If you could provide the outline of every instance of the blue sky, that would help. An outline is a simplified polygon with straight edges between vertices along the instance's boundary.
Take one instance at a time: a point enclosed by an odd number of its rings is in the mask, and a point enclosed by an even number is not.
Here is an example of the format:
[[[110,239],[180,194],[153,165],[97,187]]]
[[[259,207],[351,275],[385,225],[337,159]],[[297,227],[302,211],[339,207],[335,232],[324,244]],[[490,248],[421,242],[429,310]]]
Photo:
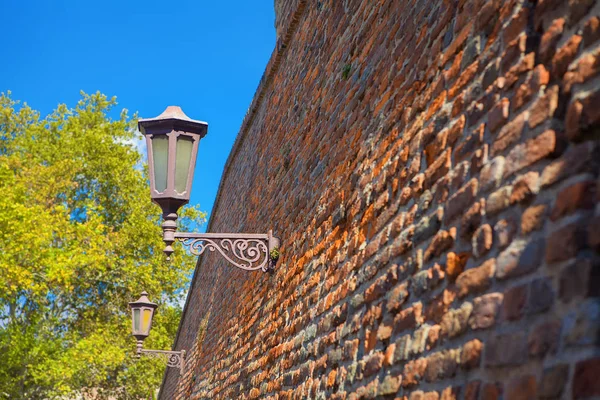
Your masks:
[[[80,89],[90,93],[100,91],[108,96],[116,96],[120,106],[145,118],[157,116],[169,105],[179,105],[189,117],[209,122],[209,132],[200,144],[191,203],[197,203],[205,211],[211,210],[225,162],[267,63],[275,45],[274,12],[273,1],[217,0],[176,1],[172,2],[145,0],[105,0],[101,1],[57,0],[52,1],[2,0],[0,4],[0,23],[4,33],[0,37],[1,58],[0,67],[0,92],[11,90],[13,99],[24,101],[44,115],[51,112],[60,102],[72,107],[78,101]]]

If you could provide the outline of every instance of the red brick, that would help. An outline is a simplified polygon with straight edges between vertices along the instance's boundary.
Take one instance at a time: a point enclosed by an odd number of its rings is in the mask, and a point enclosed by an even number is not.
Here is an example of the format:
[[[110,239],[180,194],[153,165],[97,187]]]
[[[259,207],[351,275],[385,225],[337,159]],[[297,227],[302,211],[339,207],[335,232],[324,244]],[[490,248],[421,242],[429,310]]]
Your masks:
[[[425,189],[430,187],[439,179],[448,173],[452,165],[451,160],[451,149],[448,149],[443,153],[429,166],[425,172],[424,180],[423,184]]]
[[[481,223],[483,217],[484,205],[482,205],[482,202],[476,202],[465,212],[461,220],[461,226],[460,235],[466,238],[470,238]]]
[[[468,327],[468,320],[472,311],[472,305],[465,301],[460,308],[448,311],[444,316],[440,324],[441,330],[440,332],[442,337],[447,337],[452,338],[460,335],[466,331]]]
[[[598,379],[598,371],[600,371],[600,357],[578,362],[575,368],[575,373],[573,378],[572,391],[572,395],[574,399],[586,398],[600,395],[600,379]]]
[[[583,41],[585,46],[587,47],[589,46],[600,38],[600,17],[596,16],[589,19],[586,23],[584,27],[583,36]]]
[[[561,227],[550,233],[547,240],[546,253],[546,263],[553,263],[567,260],[574,257],[580,250],[585,248],[587,244],[586,219],[582,219],[580,218]]]
[[[486,383],[483,387],[482,391],[481,400],[496,400],[501,399],[502,392],[502,388],[501,384],[493,383]]]
[[[445,351],[435,353],[427,358],[427,367],[424,374],[425,381],[432,382],[452,377],[455,375],[458,368],[458,350],[443,350]]]
[[[544,204],[539,204],[530,207],[526,209],[523,213],[521,217],[521,234],[526,235],[542,228],[545,221],[546,216],[548,207]]]
[[[566,120],[567,137],[572,141],[580,141],[595,138],[596,133],[595,129],[598,122],[600,122],[600,112],[597,107],[597,105],[600,101],[600,90],[584,98],[577,100],[569,106],[567,113]]]
[[[527,344],[524,332],[517,332],[508,334],[490,336],[490,340],[486,341],[485,361],[485,365],[493,367],[506,366],[513,366],[523,364],[527,358]]]
[[[523,315],[527,300],[527,295],[528,285],[521,285],[508,289],[505,293],[503,299],[503,318],[507,320],[516,320],[520,319]]]
[[[589,54],[589,53],[581,56],[577,61],[574,68],[570,70],[565,74],[563,82],[564,82],[564,86],[563,91],[569,93],[574,85],[581,84],[586,82],[600,73],[600,56],[597,54]]]
[[[516,146],[512,149],[506,158],[507,166],[503,175],[507,177],[520,170],[531,165],[532,164],[553,154],[558,149],[557,136],[553,130],[549,130],[532,139],[531,139],[524,143]]]
[[[559,398],[564,391],[564,389],[569,377],[569,366],[565,364],[560,364],[544,369],[538,388],[538,394],[540,398]]]
[[[595,203],[596,191],[596,182],[592,180],[585,180],[573,184],[565,188],[558,193],[550,218],[553,221],[565,216],[573,213],[580,209],[593,209]]]
[[[519,35],[525,31],[527,24],[528,17],[529,13],[529,8],[523,7],[517,14],[512,17],[508,24],[503,33],[503,39],[505,43],[509,43]]]
[[[559,288],[559,296],[563,302],[567,303],[575,299],[582,299],[591,296],[598,297],[600,294],[600,275],[594,272],[599,267],[593,263],[592,259],[585,257],[581,257],[566,265],[560,275]]]
[[[451,197],[448,199],[444,215],[445,221],[450,222],[469,207],[474,202],[478,187],[478,182],[476,179],[472,179]]]
[[[403,371],[402,388],[410,387],[418,384],[425,371],[427,367],[427,361],[424,357],[416,360],[410,361],[405,364]]]
[[[551,60],[555,52],[557,43],[561,37],[564,28],[565,22],[564,18],[558,18],[552,22],[551,26],[545,31],[541,38],[539,49],[540,60],[545,63]]]
[[[512,191],[512,187],[508,186],[505,186],[490,194],[486,200],[485,204],[486,206],[485,210],[487,215],[492,216],[497,214],[505,210],[510,204],[510,199]]]
[[[492,327],[495,323],[503,301],[503,294],[499,293],[490,293],[477,298],[473,302],[473,310],[469,322],[470,327],[474,330],[481,329],[486,329]]]
[[[424,253],[424,260],[427,261],[442,254],[445,251],[449,249],[453,246],[456,235],[456,230],[457,229],[453,228],[448,231],[439,231],[433,239],[428,247]]]
[[[504,219],[498,221],[494,227],[494,233],[497,239],[498,249],[502,250],[508,246],[512,241],[517,229],[514,221],[510,218]]]
[[[510,198],[510,203],[512,204],[524,202],[530,202],[535,196],[539,190],[539,172],[531,171],[517,178],[513,185],[513,187]]]
[[[466,343],[463,347],[460,358],[460,363],[463,368],[468,369],[476,368],[480,365],[480,361],[483,348],[483,344],[479,339],[475,339]]]
[[[569,40],[569,41],[558,50],[552,59],[552,71],[553,75],[557,77],[562,78],[566,71],[569,65],[575,58],[580,44],[582,39],[580,35],[573,35]]]
[[[545,241],[541,238],[531,240],[527,243],[523,242],[513,242],[513,244],[499,254],[496,260],[496,277],[499,279],[505,279],[528,274],[539,268],[542,263],[544,256],[544,250],[546,246]]]
[[[535,376],[531,375],[521,376],[510,380],[507,386],[505,400],[528,400],[537,398],[537,386]]]
[[[491,151],[491,155],[494,156],[507,149],[512,144],[516,142],[520,139],[526,120],[526,114],[522,113],[515,118],[503,127],[500,131],[497,138],[492,145]]]
[[[569,0],[569,21],[571,25],[576,25],[579,20],[585,15],[586,15],[595,2],[594,0]]]
[[[529,353],[530,357],[537,357],[542,358],[549,353],[553,354],[557,352],[560,336],[560,331],[561,325],[560,321],[553,320],[539,324],[531,330],[528,340]]]
[[[539,91],[542,85],[546,85],[549,81],[549,74],[543,65],[537,65],[530,76],[517,90],[514,96],[512,104],[513,110],[517,110],[531,100]]]
[[[365,363],[364,372],[365,376],[368,377],[373,375],[379,372],[383,365],[383,361],[384,355],[378,352],[368,357],[367,358]]]
[[[528,124],[530,128],[534,128],[553,117],[558,105],[558,99],[559,89],[557,85],[554,85],[547,89],[544,95],[534,102],[529,111]]]
[[[447,276],[450,281],[455,281],[458,276],[463,272],[466,264],[469,258],[469,253],[465,252],[459,253],[449,252],[447,254],[445,271]]]
[[[547,278],[541,278],[535,280],[530,283],[529,288],[528,304],[526,308],[527,314],[534,314],[546,311],[550,309],[554,303],[555,297],[554,288],[553,290],[551,279]]]
[[[586,142],[574,146],[570,146],[566,153],[559,159],[553,162],[545,168],[542,174],[541,181],[542,187],[552,185],[569,176],[584,172],[594,172],[600,163],[600,147],[591,142]]]
[[[508,98],[504,98],[494,105],[488,114],[488,126],[491,132],[495,132],[507,121],[509,114],[510,102]]]
[[[479,395],[481,385],[481,381],[469,381],[465,386],[465,391],[464,400],[477,400]]]
[[[483,291],[489,287],[491,278],[494,274],[495,268],[495,259],[491,259],[486,261],[478,267],[467,270],[458,276],[456,282],[459,297],[464,297],[469,294]]]

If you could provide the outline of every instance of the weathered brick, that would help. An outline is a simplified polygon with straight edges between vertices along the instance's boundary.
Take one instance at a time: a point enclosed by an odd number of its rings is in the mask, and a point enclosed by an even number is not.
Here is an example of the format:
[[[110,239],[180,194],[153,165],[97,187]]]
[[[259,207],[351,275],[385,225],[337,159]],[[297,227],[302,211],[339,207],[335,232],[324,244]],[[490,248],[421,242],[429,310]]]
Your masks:
[[[536,100],[529,110],[528,124],[530,129],[533,129],[547,120],[553,117],[558,105],[559,88],[557,84],[547,89],[545,94]]]
[[[600,296],[600,274],[596,273],[598,266],[594,264],[595,260],[587,257],[581,257],[568,264],[561,272],[559,283],[559,296],[563,302],[569,302],[574,299],[585,298],[589,296],[597,297]]]
[[[502,394],[503,390],[502,385],[498,383],[485,383],[487,384],[483,385],[481,399],[484,400],[496,400],[501,399]]]
[[[455,281],[458,276],[463,272],[466,264],[469,258],[469,253],[465,252],[459,253],[451,252],[447,253],[445,270],[447,276],[450,281]]]
[[[473,304],[473,310],[469,321],[469,325],[473,330],[490,328],[494,325],[503,301],[503,294],[499,293],[490,293],[474,299]]]
[[[503,318],[507,320],[515,320],[520,319],[523,315],[527,300],[528,285],[520,285],[509,289],[504,293],[503,302]]]
[[[366,358],[364,370],[364,375],[367,377],[371,376],[377,373],[382,368],[384,355],[378,352]]]
[[[521,364],[525,362],[527,358],[527,343],[525,333],[521,332],[515,332],[517,333],[498,335],[493,336],[486,342],[485,361],[485,365],[490,366],[512,366]]]
[[[545,322],[538,325],[531,330],[528,340],[529,356],[532,357],[538,357],[542,358],[549,353],[555,353],[557,350],[560,337],[560,331],[561,325],[560,321],[554,320]]]
[[[550,215],[550,220],[556,220],[566,215],[572,214],[579,209],[591,209],[594,207],[596,192],[596,182],[592,180],[585,180],[573,184],[561,190],[556,198],[553,210]]]
[[[560,364],[544,369],[543,371],[541,379],[538,386],[538,394],[540,398],[559,398],[564,391],[568,378],[569,366],[565,364]]]
[[[461,226],[460,235],[466,238],[470,238],[481,223],[483,217],[483,213],[485,206],[485,202],[476,202],[465,212],[461,220]]]
[[[541,183],[542,187],[552,185],[569,176],[584,172],[592,172],[597,170],[600,160],[600,147],[591,142],[587,142],[570,147],[564,155],[544,168],[541,179]]]
[[[542,228],[545,221],[546,216],[547,212],[547,206],[544,204],[537,204],[539,205],[534,205],[526,209],[523,213],[521,217],[521,232],[523,235],[527,235],[532,232],[538,230]]]
[[[535,279],[530,285],[529,291],[527,311],[530,315],[548,310],[554,302],[555,295],[550,278]]]
[[[529,375],[517,377],[510,380],[506,388],[506,400],[526,400],[533,399],[537,398],[537,388],[536,379],[534,375]]]
[[[553,75],[560,78],[564,75],[567,70],[569,64],[573,61],[576,56],[578,49],[582,39],[580,35],[574,35],[558,50],[552,59],[552,71]]]
[[[451,197],[448,199],[444,214],[444,219],[447,223],[451,221],[463,212],[474,202],[478,187],[478,182],[476,179],[472,179]]]
[[[511,204],[519,203],[524,202],[530,202],[535,196],[539,190],[539,172],[531,171],[527,173],[518,177],[515,181],[511,192],[510,201]]]
[[[486,200],[486,214],[492,216],[497,214],[501,212],[507,208],[510,204],[510,198],[512,191],[512,187],[508,186],[505,186],[490,194]]]
[[[513,144],[517,142],[520,138],[526,122],[527,113],[521,113],[515,118],[503,127],[498,134],[498,135],[491,148],[491,155],[495,156],[507,149]]]
[[[556,50],[556,46],[562,34],[564,28],[565,22],[565,18],[556,18],[544,33],[541,38],[539,49],[540,60],[545,63],[551,60]]]
[[[543,239],[536,239],[526,244],[522,242],[514,242],[497,257],[496,278],[503,279],[519,276],[530,273],[537,269],[543,261],[545,244]]]
[[[480,176],[480,183],[482,190],[486,190],[490,189],[495,188],[499,185],[502,180],[504,170],[505,162],[505,158],[502,156],[497,156],[488,163],[484,165],[481,171]]]
[[[403,371],[403,379],[401,384],[403,388],[410,387],[418,384],[421,379],[424,375],[424,373],[427,367],[427,360],[424,358],[419,358],[419,359],[411,361],[405,364]]]
[[[598,372],[600,369],[600,357],[598,357],[578,362],[575,367],[572,390],[572,398],[576,399],[587,398],[600,395],[600,379],[598,379]]]
[[[427,366],[424,377],[426,381],[433,382],[451,377],[455,375],[458,368],[460,355],[459,351],[455,350],[446,350],[441,352],[435,353],[427,358]]]
[[[491,132],[496,132],[507,120],[509,115],[510,103],[509,98],[503,98],[497,103],[492,107],[488,114],[488,126]]]
[[[481,292],[488,288],[490,284],[490,281],[496,269],[496,259],[491,259],[486,261],[478,267],[466,270],[458,276],[456,283],[458,290],[458,296],[463,297],[469,294]]]
[[[453,338],[465,332],[468,326],[468,320],[471,314],[473,308],[471,303],[464,302],[459,309],[451,310],[443,317],[440,324],[442,336]]]
[[[491,226],[488,224],[486,224],[481,226],[476,230],[472,240],[473,251],[474,257],[478,258],[484,255],[491,249],[493,242],[493,234]]]
[[[579,250],[584,249],[587,245],[587,236],[585,218],[581,218],[566,224],[550,233],[547,239],[546,254],[546,262],[549,263],[564,261],[576,256]]]
[[[504,172],[504,176],[507,177],[520,170],[531,165],[532,164],[553,154],[559,147],[559,145],[556,133],[552,130],[548,130],[535,138],[529,140],[522,144],[515,146],[510,152],[506,158],[506,164],[507,166]]]
[[[424,253],[424,260],[427,261],[442,254],[445,251],[449,249],[453,246],[456,235],[456,230],[457,229],[453,228],[448,231],[442,231],[438,232],[431,242],[427,248]]]
[[[563,320],[563,338],[562,342],[565,347],[572,348],[578,348],[585,346],[597,345],[600,334],[600,302],[596,299],[592,299],[578,304],[576,309],[570,312]]]
[[[463,346],[462,351],[460,357],[460,364],[463,368],[468,369],[476,368],[480,365],[480,361],[483,348],[483,344],[479,339],[475,339],[468,342]]]

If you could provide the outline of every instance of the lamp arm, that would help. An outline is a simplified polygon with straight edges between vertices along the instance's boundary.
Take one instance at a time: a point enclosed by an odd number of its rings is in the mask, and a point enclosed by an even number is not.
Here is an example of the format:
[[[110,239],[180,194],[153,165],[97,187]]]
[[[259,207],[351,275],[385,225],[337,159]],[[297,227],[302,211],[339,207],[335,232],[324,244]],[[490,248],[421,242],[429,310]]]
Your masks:
[[[185,371],[185,361],[186,351],[184,350],[177,351],[155,350],[143,349],[142,341],[137,341],[137,349],[136,353],[138,358],[143,354],[148,357],[153,358],[164,359],[167,363],[167,367],[172,367],[180,369],[180,374],[183,375]]]
[[[271,231],[265,234],[241,233],[200,233],[178,232],[174,232],[174,238],[180,241],[193,254],[197,256],[202,254],[207,250],[212,252],[217,251],[229,262],[239,268],[249,271],[261,270],[264,272],[273,271],[279,254],[279,247],[280,243],[279,239],[273,236]]]

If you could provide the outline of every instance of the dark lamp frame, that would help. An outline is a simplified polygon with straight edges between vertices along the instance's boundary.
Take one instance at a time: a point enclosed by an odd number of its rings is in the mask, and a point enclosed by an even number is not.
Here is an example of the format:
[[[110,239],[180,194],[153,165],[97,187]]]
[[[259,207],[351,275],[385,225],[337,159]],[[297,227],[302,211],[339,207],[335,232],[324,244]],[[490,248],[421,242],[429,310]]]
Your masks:
[[[137,301],[128,303],[132,313],[132,334],[137,340],[136,351],[136,355],[139,359],[143,355],[154,358],[160,358],[166,361],[168,367],[180,368],[180,374],[185,373],[185,350],[177,351],[151,350],[143,349],[143,342],[149,335],[152,325],[152,321],[154,316],[154,312],[158,306],[156,303],[151,302],[148,298],[148,294],[144,291]],[[150,310],[151,314],[150,314],[148,326],[146,330],[141,329],[143,324],[143,310]],[[136,329],[135,318],[135,311],[139,311],[140,315],[140,329]]]
[[[177,213],[180,207],[189,202],[199,143],[202,138],[207,134],[208,126],[206,122],[191,120],[178,106],[169,106],[162,114],[155,118],[138,120],[138,128],[146,138],[150,179],[151,199],[162,208],[163,216],[163,221],[162,225],[165,247],[164,251],[168,260],[174,251],[172,245],[178,239],[193,254],[199,256],[206,250],[219,252],[230,263],[237,267],[249,271],[260,270],[264,272],[273,271],[278,258],[280,242],[278,238],[274,237],[271,230],[266,233],[199,233],[177,232]],[[177,145],[179,140],[191,140],[193,144],[189,168],[187,174],[186,189],[182,192],[176,192],[176,167]],[[162,191],[157,190],[156,183],[156,167],[154,159],[153,139],[161,135],[166,136],[168,140],[166,175],[166,189]]]

